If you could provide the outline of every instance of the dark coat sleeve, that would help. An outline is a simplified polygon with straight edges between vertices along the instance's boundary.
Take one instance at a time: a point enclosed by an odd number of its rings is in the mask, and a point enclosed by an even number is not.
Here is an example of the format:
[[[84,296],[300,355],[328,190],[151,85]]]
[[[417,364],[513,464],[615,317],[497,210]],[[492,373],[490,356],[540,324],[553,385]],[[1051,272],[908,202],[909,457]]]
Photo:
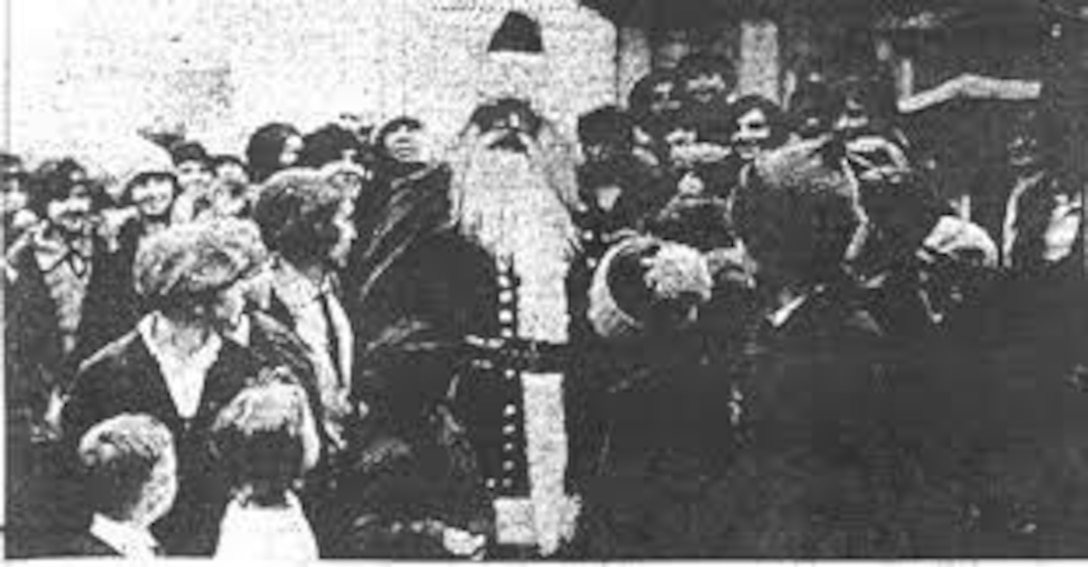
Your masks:
[[[111,251],[102,239],[96,239],[91,275],[84,302],[73,360],[78,364],[131,329],[142,314],[140,302],[135,291],[132,271],[136,250],[140,235],[134,222],[123,229],[120,237],[121,245],[119,249]]]
[[[286,321],[261,313],[251,313],[250,317],[254,326],[251,352],[258,360],[261,368],[273,368],[285,365],[296,378],[299,384],[306,392],[309,404],[314,417],[320,424],[325,418],[324,408],[322,404],[315,371],[306,346],[286,325],[290,318],[284,307],[280,316],[289,317]],[[322,444],[326,445],[328,440],[321,428]],[[273,307],[283,305],[279,301],[273,300]],[[272,313],[280,312],[273,308]]]
[[[21,406],[43,410],[50,391],[61,383],[65,369],[62,342],[55,314],[56,308],[47,288],[42,274],[28,240],[13,245],[10,274],[15,278],[6,280],[5,299],[5,338],[6,346],[5,369],[9,407]]]
[[[494,277],[492,264],[486,254],[451,231],[442,231],[423,238],[392,267],[356,308],[357,358],[358,373],[354,390],[370,405],[372,415],[377,419],[389,419],[400,424],[418,423],[447,392],[461,357],[464,337],[471,333],[494,337],[498,330],[488,328]]]
[[[126,369],[132,362],[132,344],[139,338],[134,332],[108,346],[82,364],[71,386],[61,414],[62,433],[68,444],[73,447],[77,445],[81,436],[92,426],[100,421],[123,411],[125,397],[133,388],[128,382]]]

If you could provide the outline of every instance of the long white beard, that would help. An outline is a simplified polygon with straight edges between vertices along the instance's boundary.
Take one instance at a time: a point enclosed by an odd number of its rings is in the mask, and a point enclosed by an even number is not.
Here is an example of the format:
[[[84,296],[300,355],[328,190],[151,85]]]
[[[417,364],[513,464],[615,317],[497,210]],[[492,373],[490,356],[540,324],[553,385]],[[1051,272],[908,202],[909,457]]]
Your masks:
[[[528,339],[553,342],[566,342],[569,322],[565,283],[567,273],[576,250],[576,229],[568,210],[540,172],[534,170],[525,155],[503,150],[487,150],[475,155],[454,185],[453,201],[462,234],[494,255],[500,267],[512,265],[515,274],[520,278],[519,297],[519,336]]]
[[[576,249],[576,230],[568,210],[541,172],[534,170],[526,156],[503,150],[485,150],[471,157],[454,180],[452,197],[461,232],[493,255],[500,268],[511,266],[519,281],[517,299],[518,320],[517,334],[519,338],[556,343],[568,342],[569,309],[566,277]],[[572,538],[579,509],[579,500],[565,493],[564,478],[569,456],[563,399],[564,377],[561,373],[522,372],[524,419],[530,488],[529,498],[499,498],[494,503],[499,542],[507,544],[536,546],[546,556],[555,552],[562,541]]]

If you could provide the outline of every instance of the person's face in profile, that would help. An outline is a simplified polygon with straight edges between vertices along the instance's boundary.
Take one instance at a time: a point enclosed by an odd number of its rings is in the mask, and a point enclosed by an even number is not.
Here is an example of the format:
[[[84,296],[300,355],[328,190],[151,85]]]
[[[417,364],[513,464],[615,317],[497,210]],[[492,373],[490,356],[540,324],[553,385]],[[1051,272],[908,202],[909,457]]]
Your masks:
[[[337,232],[337,239],[328,252],[328,260],[333,266],[342,267],[346,264],[352,245],[357,236],[357,232],[352,221],[355,209],[353,199],[344,199],[331,221]]]
[[[217,293],[215,300],[210,310],[213,326],[218,329],[229,330],[238,328],[242,322],[245,311],[249,289],[249,283],[243,280],[235,283]]]

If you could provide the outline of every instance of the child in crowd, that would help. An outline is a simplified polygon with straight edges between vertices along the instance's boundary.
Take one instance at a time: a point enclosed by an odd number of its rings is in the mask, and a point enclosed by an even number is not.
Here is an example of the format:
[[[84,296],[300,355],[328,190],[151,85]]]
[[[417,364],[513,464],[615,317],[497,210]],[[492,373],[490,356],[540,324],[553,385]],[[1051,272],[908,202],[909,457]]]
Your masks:
[[[173,437],[167,427],[149,415],[125,413],[108,419],[92,427],[82,438],[79,447],[79,456],[89,480],[90,497],[94,511],[89,531],[74,538],[66,555],[93,556],[119,556],[129,559],[146,560],[161,555],[160,546],[150,532],[151,525],[171,509],[177,490],[176,458]]]
[[[304,434],[307,404],[304,389],[290,382],[289,372],[283,368],[262,373],[257,383],[245,388],[221,412],[213,428],[213,443],[230,477],[233,495],[221,522],[220,537],[215,555],[217,559],[305,561],[319,559],[316,539],[295,491],[296,487],[305,472],[316,463],[316,439]]]

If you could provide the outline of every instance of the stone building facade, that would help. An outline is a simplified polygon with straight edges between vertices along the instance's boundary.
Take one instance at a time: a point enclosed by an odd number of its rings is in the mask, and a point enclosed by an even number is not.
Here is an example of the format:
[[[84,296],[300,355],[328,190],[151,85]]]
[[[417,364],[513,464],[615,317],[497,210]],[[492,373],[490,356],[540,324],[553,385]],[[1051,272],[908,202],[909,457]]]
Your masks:
[[[691,50],[714,51],[735,61],[741,93],[758,93],[780,102],[787,101],[799,73],[815,64],[846,56],[882,58],[899,82],[901,95],[930,86],[973,64],[981,71],[1029,76],[1034,65],[1030,32],[1010,42],[998,15],[967,32],[962,28],[910,30],[912,14],[932,18],[925,10],[902,9],[890,18],[858,0],[785,1],[781,0],[174,0],[41,0],[9,4],[10,62],[3,140],[12,148],[52,153],[72,147],[92,153],[110,150],[101,146],[155,120],[186,124],[191,135],[218,151],[239,151],[247,133],[266,121],[283,120],[311,129],[348,112],[375,123],[406,113],[430,122],[440,139],[449,139],[464,122],[476,99],[480,62],[489,35],[507,9],[522,9],[541,20],[549,60],[541,104],[560,124],[572,129],[577,114],[605,103],[622,103],[634,82],[653,68],[669,67]],[[924,4],[924,0],[909,0],[892,6]]]
[[[10,4],[10,22],[10,120],[4,124],[3,141],[15,150],[51,154],[67,152],[98,154],[111,151],[111,141],[129,136],[139,127],[153,122],[184,123],[190,135],[217,151],[241,152],[247,134],[263,123],[278,120],[294,123],[305,130],[319,126],[347,111],[375,123],[403,114],[418,116],[431,124],[440,139],[449,139],[466,120],[475,103],[480,61],[489,38],[507,9],[522,9],[541,20],[549,62],[541,106],[560,123],[572,129],[577,114],[616,100],[616,29],[605,19],[576,0],[130,0],[43,0]]]

